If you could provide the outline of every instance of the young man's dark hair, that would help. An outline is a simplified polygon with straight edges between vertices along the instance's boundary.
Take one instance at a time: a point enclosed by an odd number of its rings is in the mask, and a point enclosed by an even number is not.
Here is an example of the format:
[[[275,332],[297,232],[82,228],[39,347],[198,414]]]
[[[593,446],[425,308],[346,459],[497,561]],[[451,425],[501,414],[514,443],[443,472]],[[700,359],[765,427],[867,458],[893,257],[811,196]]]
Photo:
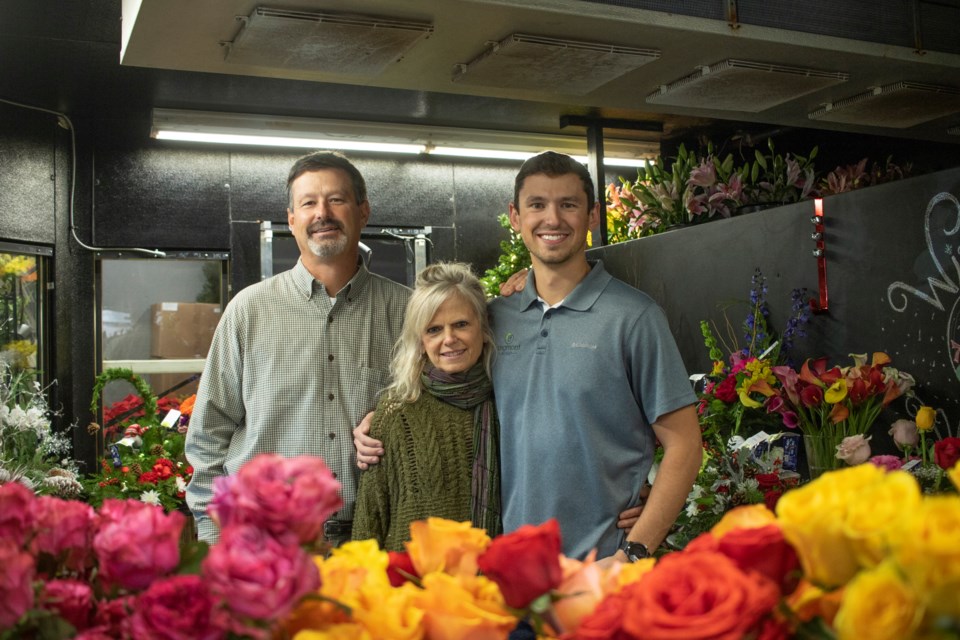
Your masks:
[[[587,197],[587,209],[593,209],[596,197],[593,181],[586,167],[567,155],[550,151],[546,151],[528,159],[523,163],[515,179],[514,198],[514,206],[520,209],[519,194],[525,180],[528,176],[542,174],[552,177],[556,177],[572,173],[580,177]]]

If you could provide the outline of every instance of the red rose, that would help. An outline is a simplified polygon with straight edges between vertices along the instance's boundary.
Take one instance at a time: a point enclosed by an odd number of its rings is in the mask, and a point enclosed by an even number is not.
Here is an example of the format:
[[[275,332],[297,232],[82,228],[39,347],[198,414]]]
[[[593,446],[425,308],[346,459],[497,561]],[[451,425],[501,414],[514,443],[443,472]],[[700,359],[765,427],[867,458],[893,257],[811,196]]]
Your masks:
[[[793,547],[787,543],[778,525],[772,524],[755,528],[739,528],[731,530],[721,537],[718,542],[718,551],[730,558],[744,571],[755,571],[770,579],[781,588],[782,594],[790,593],[796,586],[800,571],[799,559]]]
[[[760,491],[766,491],[778,487],[780,483],[779,475],[776,473],[761,473],[755,475],[755,478],[758,483],[758,487]]]
[[[776,606],[780,596],[778,588],[772,581],[757,573],[745,573],[728,557],[720,553],[706,551],[688,552],[684,551],[667,555],[628,592],[628,601],[624,609],[623,629],[634,637],[650,640],[738,640],[759,627]]]
[[[535,599],[559,585],[563,576],[559,561],[561,545],[559,525],[554,518],[538,526],[524,525],[512,533],[496,537],[487,549],[478,559],[478,566],[481,572],[498,585],[508,606],[517,609],[525,608]]]
[[[960,459],[960,438],[954,437],[948,437],[936,442],[934,446],[934,452],[936,464],[943,469],[947,470],[953,467]]]
[[[602,600],[593,611],[582,619],[573,636],[573,640],[629,640],[630,636],[623,631],[622,622],[625,609],[631,591],[638,587],[639,581],[627,586],[620,591],[609,595]]]
[[[718,399],[727,403],[731,403],[737,400],[738,396],[736,390],[736,377],[732,375],[726,378],[714,388],[714,396]]]
[[[764,503],[766,507],[772,511],[775,511],[776,506],[780,498],[783,494],[783,490],[779,489],[772,489],[764,492]]]
[[[388,552],[389,564],[387,570],[387,574],[392,587],[398,587],[409,580],[408,576],[419,577],[417,572],[408,553],[404,552]]]

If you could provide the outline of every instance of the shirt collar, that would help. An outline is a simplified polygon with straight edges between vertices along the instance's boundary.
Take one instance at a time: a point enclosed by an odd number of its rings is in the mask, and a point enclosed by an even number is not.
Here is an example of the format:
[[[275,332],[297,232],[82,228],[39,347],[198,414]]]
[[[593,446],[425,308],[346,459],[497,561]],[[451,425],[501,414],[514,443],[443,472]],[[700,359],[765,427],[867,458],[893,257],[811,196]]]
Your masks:
[[[596,301],[612,277],[605,269],[601,259],[592,264],[592,268],[585,278],[565,297],[560,306],[579,311],[588,311]],[[525,289],[521,292],[521,306],[523,311],[529,310],[533,304],[539,309],[541,308],[536,290],[533,270],[531,269],[527,276]]]
[[[292,270],[293,280],[297,288],[306,299],[311,299],[315,292],[327,295],[326,288],[310,274],[300,258]],[[370,273],[361,261],[356,273],[337,294],[337,298],[345,298],[349,301],[354,299],[364,288],[370,277]]]

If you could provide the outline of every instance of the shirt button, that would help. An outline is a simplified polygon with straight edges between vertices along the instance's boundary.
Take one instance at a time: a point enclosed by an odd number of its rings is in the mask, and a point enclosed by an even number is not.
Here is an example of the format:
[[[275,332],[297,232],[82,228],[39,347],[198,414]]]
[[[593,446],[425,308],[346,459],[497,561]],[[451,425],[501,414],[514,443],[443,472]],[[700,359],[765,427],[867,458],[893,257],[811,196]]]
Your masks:
[[[336,435],[334,432],[332,432],[328,434],[328,435],[330,439],[334,439]]]
[[[335,318],[331,315],[332,316],[328,316],[328,321],[329,323],[333,323],[334,319]]]
[[[541,336],[543,337],[547,337],[548,333],[548,331],[546,330],[542,330],[541,332]]]
[[[332,472],[332,474],[333,478],[337,479],[337,474],[336,472]],[[333,513],[331,517],[336,515],[336,513]]]
[[[332,393],[328,395],[328,400],[333,401],[335,397]]]
[[[546,319],[550,319],[552,315],[552,313],[551,311],[547,311],[544,316]]]
[[[334,355],[329,353],[328,358],[329,361],[333,361],[334,359]]]

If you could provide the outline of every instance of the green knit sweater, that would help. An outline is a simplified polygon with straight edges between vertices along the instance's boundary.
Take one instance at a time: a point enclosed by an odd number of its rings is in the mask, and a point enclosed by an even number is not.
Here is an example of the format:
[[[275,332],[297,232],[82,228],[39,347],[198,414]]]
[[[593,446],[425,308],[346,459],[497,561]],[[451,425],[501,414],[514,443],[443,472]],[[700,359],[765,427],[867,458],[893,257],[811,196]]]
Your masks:
[[[383,400],[379,403],[371,425],[370,435],[382,442],[385,453],[380,463],[362,472],[355,509],[352,532],[353,539],[376,539],[384,550],[404,551],[404,542],[410,540],[409,527],[412,522],[433,516],[459,521],[471,521],[471,496],[473,413],[447,404],[424,392],[416,402],[399,404]]]

